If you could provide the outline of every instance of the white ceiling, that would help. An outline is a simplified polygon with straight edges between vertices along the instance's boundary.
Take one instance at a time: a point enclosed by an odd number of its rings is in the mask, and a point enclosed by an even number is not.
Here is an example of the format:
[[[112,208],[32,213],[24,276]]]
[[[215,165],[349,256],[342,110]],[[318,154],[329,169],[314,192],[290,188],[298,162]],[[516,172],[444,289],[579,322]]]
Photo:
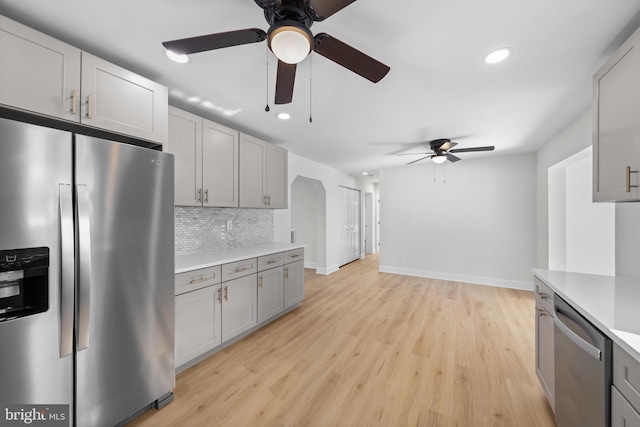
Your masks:
[[[161,41],[252,27],[268,29],[262,10],[251,0],[0,0],[1,13],[169,86],[170,103],[287,148],[291,152],[352,174],[400,165],[419,157],[394,155],[399,152],[413,152],[422,142],[442,137],[459,138],[459,148],[494,144],[499,155],[534,151],[589,106],[591,99],[591,75],[640,22],[640,0],[407,0],[400,2],[377,0],[358,0],[325,21],[315,23],[310,31],[328,33],[392,67],[388,75],[376,85],[315,53],[298,66],[293,103],[279,106],[273,105],[276,60],[263,42],[191,55],[191,62],[183,66],[167,60]],[[508,45],[514,54],[502,64],[488,65],[481,60],[490,50]],[[276,112],[286,111],[293,117],[285,122],[275,118]],[[477,158],[487,153],[461,153],[460,158]],[[270,112],[264,112],[268,100]],[[312,109],[313,123],[308,120]]]

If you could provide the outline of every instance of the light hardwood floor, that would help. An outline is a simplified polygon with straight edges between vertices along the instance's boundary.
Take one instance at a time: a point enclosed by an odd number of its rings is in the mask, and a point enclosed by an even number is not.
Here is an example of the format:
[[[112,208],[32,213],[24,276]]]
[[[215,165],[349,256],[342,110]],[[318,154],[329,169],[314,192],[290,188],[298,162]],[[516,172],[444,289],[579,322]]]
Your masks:
[[[305,299],[300,307],[258,331],[177,376],[174,401],[160,411],[151,410],[133,422],[131,426],[448,426],[554,426],[553,416],[535,374],[534,321],[534,300],[532,292],[380,273],[377,256],[368,256],[328,276],[317,275],[308,269],[305,274]]]

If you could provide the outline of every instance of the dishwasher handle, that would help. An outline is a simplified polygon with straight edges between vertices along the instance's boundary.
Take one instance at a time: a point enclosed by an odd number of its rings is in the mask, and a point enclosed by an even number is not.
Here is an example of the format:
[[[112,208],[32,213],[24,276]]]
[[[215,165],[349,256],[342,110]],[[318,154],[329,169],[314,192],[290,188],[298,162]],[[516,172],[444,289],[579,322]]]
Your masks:
[[[602,351],[585,340],[579,336],[568,327],[560,318],[561,313],[556,305],[554,308],[554,323],[563,334],[575,344],[588,354],[597,360],[602,360]]]

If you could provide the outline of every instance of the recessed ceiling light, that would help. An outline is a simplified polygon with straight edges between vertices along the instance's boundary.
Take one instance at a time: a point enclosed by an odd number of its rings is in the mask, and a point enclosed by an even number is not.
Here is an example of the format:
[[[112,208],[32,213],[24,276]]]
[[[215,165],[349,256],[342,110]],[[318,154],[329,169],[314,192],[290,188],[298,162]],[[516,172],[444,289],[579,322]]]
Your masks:
[[[282,112],[276,115],[277,118],[281,120],[286,120],[290,119],[290,114]]]
[[[365,176],[369,175],[369,173],[365,171],[366,172],[362,172],[362,175],[366,175]]]
[[[501,48],[491,52],[487,55],[486,55],[484,59],[485,63],[489,64],[493,64],[501,62],[505,60],[509,56],[511,52],[511,48]]]
[[[186,55],[182,54],[178,54],[170,50],[166,50],[166,54],[168,58],[175,62],[183,64],[189,62],[189,57]]]

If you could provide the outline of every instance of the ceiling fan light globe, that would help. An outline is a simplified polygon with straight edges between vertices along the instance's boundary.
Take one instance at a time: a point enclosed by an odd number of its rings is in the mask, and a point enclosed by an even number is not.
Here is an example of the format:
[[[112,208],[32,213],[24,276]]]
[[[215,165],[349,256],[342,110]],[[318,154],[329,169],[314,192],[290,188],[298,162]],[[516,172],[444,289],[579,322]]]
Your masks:
[[[298,25],[281,25],[272,27],[269,32],[268,37],[269,47],[278,59],[288,64],[297,64],[306,58],[311,51],[312,41],[312,37],[308,29]]]
[[[432,157],[432,161],[437,164],[439,164],[444,163],[447,159],[446,155],[435,155]]]

